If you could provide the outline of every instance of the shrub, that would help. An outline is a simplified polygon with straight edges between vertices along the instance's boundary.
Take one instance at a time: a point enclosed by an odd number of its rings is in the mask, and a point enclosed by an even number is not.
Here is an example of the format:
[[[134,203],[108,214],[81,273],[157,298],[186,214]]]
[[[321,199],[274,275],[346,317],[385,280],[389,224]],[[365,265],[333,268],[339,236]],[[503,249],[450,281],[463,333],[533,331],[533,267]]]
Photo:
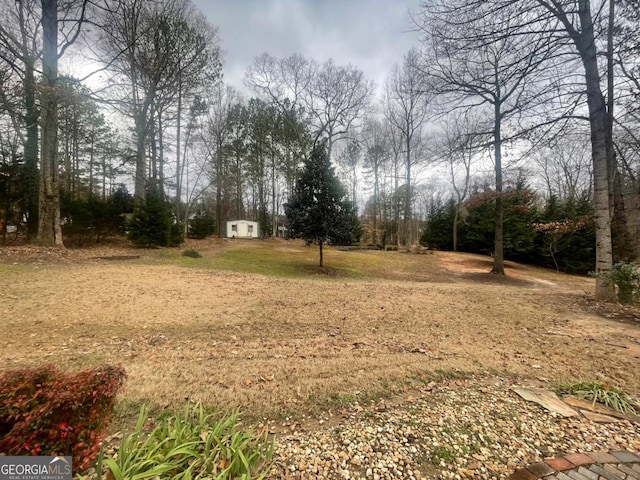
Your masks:
[[[86,470],[97,456],[105,427],[113,411],[116,394],[123,384],[126,372],[120,367],[104,366],[72,374],[65,374],[50,366],[6,372],[0,379],[0,452],[10,455],[72,455],[75,471],[80,472]]]
[[[61,196],[61,216],[63,220],[62,230],[66,241],[70,241],[80,246],[90,239],[98,243],[107,236],[123,234],[125,225],[124,214],[132,210],[131,197],[123,186],[106,199],[102,199],[95,197],[85,198],[73,198],[68,193]]]
[[[241,430],[237,413],[226,415],[207,414],[200,404],[187,407],[184,412],[173,415],[159,421],[151,432],[145,435],[143,430],[147,419],[147,413],[145,407],[141,410],[134,433],[123,437],[116,458],[104,458],[104,464],[108,478],[119,480],[134,478],[167,478],[178,479],[207,478],[225,480],[239,478],[264,478],[268,471],[273,450],[273,444],[268,439],[266,431],[257,435]],[[102,466],[98,465],[99,480],[103,472]]]
[[[170,227],[169,234],[169,242],[167,246],[172,247],[180,245],[184,242],[184,224],[180,222],[172,222]]]
[[[184,251],[183,250],[182,256],[193,258],[201,258],[202,256],[197,250],[193,249],[188,249]]]
[[[612,269],[608,272],[603,274],[605,282],[617,286],[617,293],[619,302],[623,304],[630,304],[635,302],[640,293],[640,274],[638,271],[638,265],[634,263],[619,262],[613,265]]]

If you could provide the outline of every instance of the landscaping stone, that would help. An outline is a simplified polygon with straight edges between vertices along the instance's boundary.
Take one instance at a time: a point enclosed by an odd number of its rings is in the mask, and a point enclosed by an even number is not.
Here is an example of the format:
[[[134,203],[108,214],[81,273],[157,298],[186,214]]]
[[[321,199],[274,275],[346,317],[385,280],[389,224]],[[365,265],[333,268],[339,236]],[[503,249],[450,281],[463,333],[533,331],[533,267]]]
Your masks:
[[[554,392],[542,389],[532,388],[514,387],[512,390],[526,400],[537,403],[548,410],[559,414],[565,417],[574,417],[579,416],[579,413],[560,400]]]
[[[406,393],[410,400],[359,402],[350,407],[344,406],[312,420],[289,419],[287,423],[300,425],[293,431],[285,424],[281,425],[283,434],[276,437],[274,464],[268,479],[302,479],[323,478],[327,480],[346,478],[355,479],[423,479],[534,480],[540,478],[547,480],[600,480],[608,477],[588,469],[594,464],[612,476],[615,472],[603,466],[610,465],[627,476],[623,480],[636,480],[621,465],[635,473],[637,450],[627,451],[640,437],[640,426],[625,419],[615,423],[596,424],[583,417],[564,417],[558,413],[551,412],[536,403],[525,401],[510,389],[510,380],[492,376],[489,382],[485,379],[445,380],[439,383],[429,382],[421,391]]]
[[[619,421],[619,420],[611,416],[593,412],[585,410],[580,410],[580,412],[584,417],[593,422],[598,423],[614,423]]]

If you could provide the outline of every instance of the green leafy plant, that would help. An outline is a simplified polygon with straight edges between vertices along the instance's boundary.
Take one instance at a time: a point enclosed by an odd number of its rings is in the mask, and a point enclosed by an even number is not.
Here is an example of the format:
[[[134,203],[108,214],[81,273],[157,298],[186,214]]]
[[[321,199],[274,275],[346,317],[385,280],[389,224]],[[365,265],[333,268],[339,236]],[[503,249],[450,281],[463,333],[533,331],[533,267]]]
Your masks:
[[[613,265],[612,269],[608,272],[600,274],[607,283],[617,286],[617,293],[619,302],[625,304],[630,304],[635,302],[640,294],[640,273],[638,270],[638,264],[634,263],[619,262]]]
[[[122,367],[104,366],[72,374],[63,373],[50,366],[29,369],[25,369],[6,372],[0,379],[0,452],[11,455],[51,455],[56,454],[73,456],[74,470],[80,472],[86,470],[97,456],[105,427],[113,412],[116,394],[122,386],[126,375]]]
[[[592,401],[592,404],[599,403],[622,413],[629,414],[637,414],[640,410],[640,406],[636,403],[623,391],[617,387],[613,387],[597,381],[581,381],[577,382],[558,385],[555,389],[556,393],[561,394],[570,394],[583,399]]]
[[[266,431],[257,435],[241,430],[237,412],[225,415],[206,413],[201,404],[187,406],[184,411],[160,420],[148,434],[143,431],[148,419],[146,408],[142,407],[134,432],[122,438],[116,458],[103,458],[96,468],[99,480],[101,480],[105,469],[108,477],[115,480],[156,478],[165,479],[210,479],[229,480],[238,478],[247,479],[261,479],[266,477],[273,451],[273,443],[268,439]]]
[[[432,462],[435,466],[439,464],[443,461],[449,463],[453,463],[456,459],[456,455],[454,451],[442,446],[435,448],[432,457]]]
[[[201,258],[202,256],[197,250],[193,249],[188,249],[184,251],[183,250],[182,256],[193,258]]]

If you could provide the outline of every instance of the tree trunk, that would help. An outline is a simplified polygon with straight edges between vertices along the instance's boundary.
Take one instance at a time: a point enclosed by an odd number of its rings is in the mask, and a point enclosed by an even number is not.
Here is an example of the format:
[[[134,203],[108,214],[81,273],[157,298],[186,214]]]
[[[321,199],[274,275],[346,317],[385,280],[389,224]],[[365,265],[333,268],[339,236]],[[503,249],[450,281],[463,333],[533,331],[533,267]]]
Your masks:
[[[80,161],[79,142],[80,144],[79,137],[78,112],[76,107],[74,105],[73,110],[73,134],[72,138],[73,164],[72,191],[72,198],[76,199],[77,197],[78,186],[80,182],[79,176],[80,178],[79,165]]]
[[[147,180],[146,143],[146,121],[145,114],[141,112],[136,116],[136,164],[135,179],[134,202],[134,207],[137,212],[143,205],[145,200]]]
[[[273,238],[277,236],[277,223],[276,200],[277,193],[276,182],[276,165],[274,149],[273,142],[272,138],[271,153],[272,159],[271,168],[271,181],[272,193],[271,191],[272,199],[272,234]]]
[[[89,196],[91,199],[94,195],[94,156],[95,146],[95,128],[93,128],[91,132],[90,139],[90,148],[89,171]]]
[[[408,251],[410,251],[412,246],[411,209],[411,157],[410,138],[407,134],[406,151],[406,178],[404,224],[405,240],[405,244]]]
[[[373,209],[373,227],[372,242],[374,245],[378,245],[377,226],[378,207],[379,185],[379,174],[378,167],[377,163],[374,165],[374,186]],[[377,162],[377,159],[373,161]]]
[[[500,101],[496,101],[494,105],[494,113],[495,117],[494,124],[494,141],[496,190],[495,211],[495,229],[494,252],[494,263],[491,273],[501,275],[505,274],[504,268],[503,233],[503,219],[504,213],[503,198],[502,194],[503,190],[503,186],[501,160],[501,108]]]
[[[25,108],[26,136],[24,148],[24,155],[26,175],[25,179],[27,198],[27,228],[30,239],[37,235],[39,227],[39,184],[38,157],[39,129],[38,124],[39,116],[36,104],[36,91],[34,73],[34,68],[31,56],[28,56],[29,61],[25,61],[24,83],[25,91]]]
[[[223,146],[221,138],[219,136],[217,140],[216,169],[216,218],[218,234],[218,238],[222,238],[223,234],[222,194],[222,175],[223,153]]]
[[[453,228],[453,251],[456,252],[457,250],[457,242],[458,224],[460,209],[460,202],[458,201],[456,205],[454,213]]]
[[[322,267],[323,267],[323,242],[321,241],[319,241],[319,266]]]
[[[631,239],[623,195],[623,187],[621,177],[619,173],[613,138],[614,108],[614,68],[613,35],[615,24],[615,0],[609,0],[609,15],[607,37],[607,105],[605,139],[607,158],[609,193],[612,226],[612,261],[634,261],[637,255],[635,242]]]
[[[176,197],[175,202],[176,214],[176,218],[180,219],[181,200],[182,192],[182,177],[183,167],[181,163],[181,155],[180,151],[181,147],[181,126],[182,104],[182,87],[181,76],[178,81],[178,97],[177,114],[176,137]]]
[[[594,32],[589,0],[577,0],[578,14],[580,21],[579,27],[575,26],[566,12],[554,3],[555,7],[551,7],[545,2],[538,0],[539,4],[556,15],[563,25],[568,35],[572,39],[581,58],[585,72],[585,79],[591,136],[593,175],[593,189],[594,213],[596,228],[596,300],[615,301],[615,287],[606,278],[607,273],[611,270],[613,258],[612,253],[611,218],[606,140],[606,107],[600,84],[600,77],[597,62],[597,55]]]
[[[164,202],[165,198],[165,189],[164,166],[164,149],[163,126],[161,110],[162,109],[158,109],[157,116],[157,122],[158,130],[157,134],[158,138],[158,186],[160,193],[160,197]]]
[[[68,114],[69,107],[63,108],[63,137],[60,142],[63,146],[64,152],[63,156],[64,174],[63,178],[61,180],[61,186],[66,194],[71,198],[71,178],[72,174],[71,155],[71,143],[69,121],[69,112]]]
[[[242,182],[242,176],[241,159],[238,152],[236,154],[236,219],[241,219],[242,217]]]
[[[400,233],[400,217],[399,215],[400,201],[398,193],[399,185],[399,177],[398,158],[395,158],[394,167],[394,205],[395,209],[394,214],[394,218],[396,234],[396,240],[395,245],[399,248],[401,244]]]
[[[150,125],[150,130],[149,134],[150,142],[150,167],[152,184],[156,187],[158,186],[158,150],[157,146],[159,142],[157,135],[156,123],[155,119],[155,115],[152,115]]]
[[[615,288],[603,277],[611,270],[612,261],[611,216],[610,217],[608,172],[606,142],[606,107],[600,86],[600,81],[589,0],[579,0],[580,7],[579,12],[581,20],[582,30],[580,37],[574,38],[582,59],[585,71],[591,135],[593,172],[594,180],[594,212],[596,227],[596,296],[597,300],[615,301]]]
[[[43,88],[41,105],[42,113],[42,144],[40,180],[38,243],[43,246],[56,247],[64,247],[60,222],[59,176],[57,161],[57,148],[58,106],[57,93],[58,63],[57,40],[58,33],[57,16],[57,0],[42,0],[43,56]]]

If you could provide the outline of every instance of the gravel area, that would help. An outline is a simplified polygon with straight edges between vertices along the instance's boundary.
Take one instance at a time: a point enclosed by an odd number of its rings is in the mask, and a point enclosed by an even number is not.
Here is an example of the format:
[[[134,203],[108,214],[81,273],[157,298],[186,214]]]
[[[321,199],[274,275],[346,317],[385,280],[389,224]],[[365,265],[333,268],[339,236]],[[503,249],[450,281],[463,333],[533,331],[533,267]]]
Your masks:
[[[584,418],[563,418],[517,396],[511,389],[515,384],[510,380],[492,377],[483,379],[453,380],[427,385],[422,391],[407,393],[394,402],[382,401],[367,405],[353,404],[346,410],[338,410],[319,419],[291,419],[272,427],[278,430],[275,449],[275,462],[269,478],[368,479],[462,479],[466,478],[489,479],[505,478],[516,469],[546,458],[572,453],[611,450],[640,451],[640,425],[626,420],[606,424],[594,423]]]

